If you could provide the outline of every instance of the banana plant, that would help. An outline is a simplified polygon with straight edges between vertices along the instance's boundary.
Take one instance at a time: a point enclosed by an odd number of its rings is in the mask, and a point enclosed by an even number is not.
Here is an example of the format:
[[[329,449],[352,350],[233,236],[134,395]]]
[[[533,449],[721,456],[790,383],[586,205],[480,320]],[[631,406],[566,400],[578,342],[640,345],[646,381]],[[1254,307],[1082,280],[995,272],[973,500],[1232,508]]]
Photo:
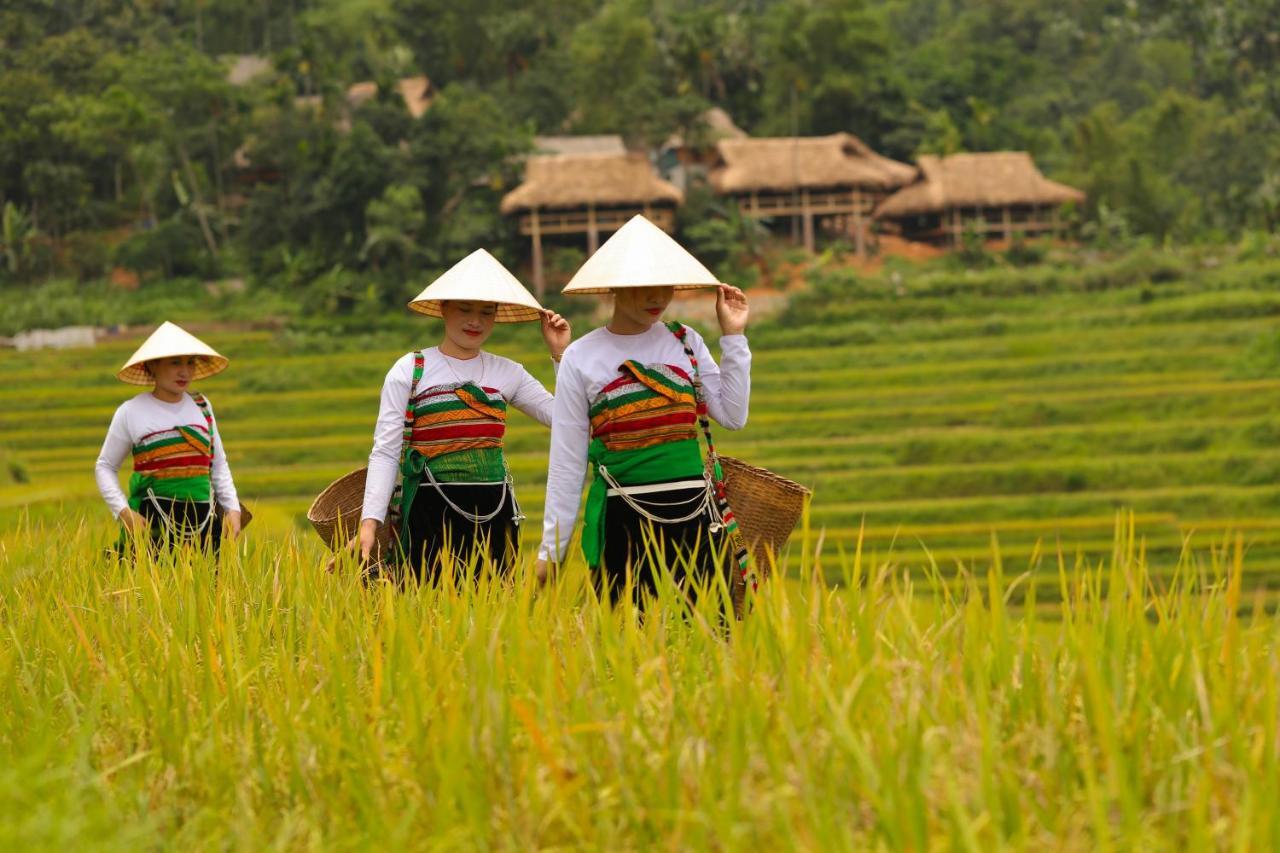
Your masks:
[[[29,215],[10,202],[6,202],[0,217],[0,246],[7,271],[15,277],[24,271],[24,262],[26,258],[26,248],[28,241],[38,234]]]

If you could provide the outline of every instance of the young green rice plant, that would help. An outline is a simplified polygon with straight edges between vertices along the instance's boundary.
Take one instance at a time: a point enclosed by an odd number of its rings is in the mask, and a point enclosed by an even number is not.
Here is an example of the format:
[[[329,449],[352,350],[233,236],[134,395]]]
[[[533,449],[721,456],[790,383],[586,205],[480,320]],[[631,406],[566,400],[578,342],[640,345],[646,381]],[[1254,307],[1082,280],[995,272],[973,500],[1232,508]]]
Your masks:
[[[435,585],[364,583],[350,560],[326,574],[317,543],[294,536],[243,539],[217,563],[190,553],[115,559],[100,529],[75,516],[52,522],[23,522],[0,541],[0,848],[183,846],[289,849],[325,847],[510,847],[899,849],[1275,847],[1280,841],[1280,769],[1277,622],[1266,591],[1245,586],[1242,538],[1153,566],[1130,520],[1120,519],[1109,555],[1095,561],[1045,550],[1011,566],[993,540],[986,574],[871,558],[859,537],[847,550],[824,547],[805,524],[793,542],[789,571],[763,583],[744,622],[725,623],[723,585],[708,586],[691,606],[665,576],[646,612],[598,601],[581,562],[572,559],[556,582],[539,590],[527,555],[508,580],[468,561],[449,563]]]

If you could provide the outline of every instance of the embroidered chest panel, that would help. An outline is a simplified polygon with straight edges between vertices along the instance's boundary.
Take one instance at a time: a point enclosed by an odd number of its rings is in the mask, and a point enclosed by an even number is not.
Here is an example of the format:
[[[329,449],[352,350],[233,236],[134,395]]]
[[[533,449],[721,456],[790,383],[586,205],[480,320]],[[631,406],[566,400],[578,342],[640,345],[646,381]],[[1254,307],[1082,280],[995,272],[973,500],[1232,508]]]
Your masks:
[[[209,476],[212,462],[212,445],[207,428],[203,425],[181,425],[168,430],[158,431],[142,437],[132,448],[134,470],[138,473],[162,479]]]
[[[606,385],[595,397],[590,408],[591,437],[601,439],[610,451],[636,450],[676,441],[696,439],[696,398],[691,378],[685,370],[673,365],[659,364],[647,365],[628,360],[619,367],[619,377]]]
[[[473,450],[502,448],[508,404],[499,390],[470,383],[455,383],[434,386],[419,393],[410,403],[413,414],[410,448],[430,458],[446,454]]]

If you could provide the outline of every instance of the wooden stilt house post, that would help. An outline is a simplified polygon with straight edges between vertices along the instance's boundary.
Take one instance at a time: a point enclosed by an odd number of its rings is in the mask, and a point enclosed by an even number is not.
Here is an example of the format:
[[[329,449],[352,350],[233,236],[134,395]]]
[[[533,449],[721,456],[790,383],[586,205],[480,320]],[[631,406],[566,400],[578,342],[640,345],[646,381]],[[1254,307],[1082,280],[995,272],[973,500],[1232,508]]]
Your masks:
[[[801,211],[803,227],[803,243],[806,250],[811,253],[815,250],[813,214],[810,199],[809,190],[806,188],[801,191]]]
[[[591,256],[597,251],[599,244],[599,232],[594,203],[589,202],[587,206],[587,255]]]
[[[531,209],[529,220],[532,249],[531,261],[535,291],[535,295],[541,301],[545,295],[545,278],[539,212],[537,206]]]
[[[853,222],[855,246],[857,256],[861,258],[866,256],[866,241],[865,226],[863,216],[863,209],[864,197],[860,191],[854,189],[853,198]]]

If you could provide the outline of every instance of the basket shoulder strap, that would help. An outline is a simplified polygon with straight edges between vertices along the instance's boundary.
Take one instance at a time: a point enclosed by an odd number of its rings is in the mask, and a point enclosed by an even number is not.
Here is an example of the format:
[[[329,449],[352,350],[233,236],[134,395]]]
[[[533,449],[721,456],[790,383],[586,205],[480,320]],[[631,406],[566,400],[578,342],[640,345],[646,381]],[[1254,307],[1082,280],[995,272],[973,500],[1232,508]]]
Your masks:
[[[201,392],[195,392],[191,395],[193,400],[201,411],[205,419],[210,438],[211,446],[214,434],[214,423],[211,409],[207,400]]]
[[[411,441],[415,415],[413,402],[416,395],[416,391],[424,373],[425,357],[425,352],[420,350],[414,353],[414,364],[411,385],[406,403],[403,426],[402,438],[401,459],[402,465]]]
[[[710,427],[708,409],[701,379],[698,360],[689,343],[687,327],[676,321],[670,321],[666,325],[680,343],[692,368],[692,381],[695,395],[697,419],[707,448],[708,457],[716,482],[723,480],[723,474],[716,451]]]
[[[193,400],[201,411],[206,421],[207,428],[209,433],[210,449],[210,458],[212,459],[215,453],[214,447],[215,429],[211,408],[207,399],[201,392],[195,392],[191,395]],[[215,512],[220,511],[220,506],[211,492],[210,500]]]
[[[713,495],[732,548],[734,561],[737,565],[741,580],[755,591],[758,587],[758,577],[749,564],[749,552],[736,517],[729,503],[724,473],[714,446],[710,428],[708,410],[701,382],[697,357],[688,341],[687,327],[674,320],[666,324],[668,328],[681,344],[691,365],[696,404],[697,417],[706,443],[712,478]]]

